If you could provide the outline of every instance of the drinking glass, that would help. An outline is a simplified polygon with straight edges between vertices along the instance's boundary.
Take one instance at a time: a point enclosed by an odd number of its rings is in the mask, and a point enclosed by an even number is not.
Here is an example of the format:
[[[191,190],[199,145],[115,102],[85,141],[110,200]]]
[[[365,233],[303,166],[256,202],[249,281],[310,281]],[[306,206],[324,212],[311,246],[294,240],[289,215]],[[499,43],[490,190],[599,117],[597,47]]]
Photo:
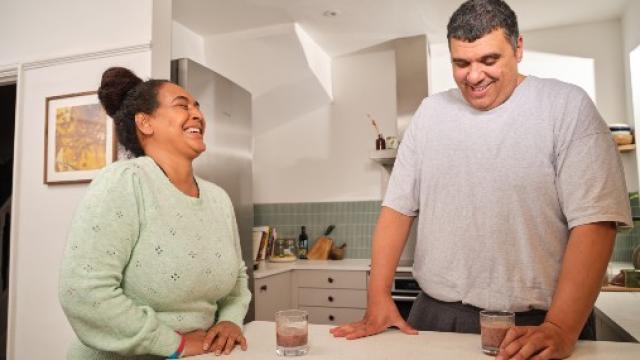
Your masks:
[[[500,346],[508,330],[515,325],[515,315],[513,312],[505,311],[492,311],[484,310],[480,312],[481,339],[482,351],[487,354],[494,356],[498,354]]]
[[[308,339],[308,311],[293,309],[279,311],[275,313],[276,329],[276,353],[280,356],[298,356],[307,354],[309,350]]]

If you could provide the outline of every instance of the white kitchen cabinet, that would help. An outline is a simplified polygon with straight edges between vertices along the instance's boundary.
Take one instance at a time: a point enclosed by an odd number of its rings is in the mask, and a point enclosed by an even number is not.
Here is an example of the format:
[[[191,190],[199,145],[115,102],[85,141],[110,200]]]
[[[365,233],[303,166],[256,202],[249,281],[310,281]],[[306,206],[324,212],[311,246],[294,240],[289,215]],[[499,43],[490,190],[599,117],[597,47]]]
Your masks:
[[[358,321],[363,319],[366,310],[361,308],[346,308],[324,307],[317,307],[301,306],[299,309],[308,311],[309,315],[309,322],[313,324],[319,324],[340,325]]]
[[[335,325],[361,320],[366,310],[367,296],[367,271],[325,270],[294,270],[293,279],[295,295],[293,296],[294,306],[309,311],[309,322],[317,324],[329,324]]]
[[[366,307],[367,295],[366,290],[354,289],[334,289],[310,288],[300,287],[298,290],[298,303],[303,305],[314,306],[336,307],[351,308],[361,308]]]
[[[292,276],[290,271],[257,279],[255,279],[254,286],[255,308],[255,320],[274,321],[274,312],[291,308],[291,300]]]
[[[295,270],[295,274],[296,282],[298,287],[320,288],[345,289],[367,289],[367,280],[366,271],[332,270]]]
[[[367,284],[370,259],[346,259],[339,261],[324,261],[302,260],[287,264],[262,263],[260,269],[253,273],[256,277],[255,286],[256,320],[273,320],[274,311],[290,308],[296,308],[305,310],[309,312],[309,319],[311,323],[336,325],[361,320],[366,310],[367,296]]]

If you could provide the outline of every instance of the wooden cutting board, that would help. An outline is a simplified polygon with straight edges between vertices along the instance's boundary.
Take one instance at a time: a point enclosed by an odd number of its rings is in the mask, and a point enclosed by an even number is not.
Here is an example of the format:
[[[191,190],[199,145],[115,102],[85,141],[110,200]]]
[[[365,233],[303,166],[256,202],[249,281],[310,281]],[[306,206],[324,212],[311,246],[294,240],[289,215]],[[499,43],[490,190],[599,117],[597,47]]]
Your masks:
[[[307,258],[313,260],[327,260],[329,256],[330,251],[333,244],[333,239],[327,236],[322,236],[317,239],[312,247],[307,254]]]

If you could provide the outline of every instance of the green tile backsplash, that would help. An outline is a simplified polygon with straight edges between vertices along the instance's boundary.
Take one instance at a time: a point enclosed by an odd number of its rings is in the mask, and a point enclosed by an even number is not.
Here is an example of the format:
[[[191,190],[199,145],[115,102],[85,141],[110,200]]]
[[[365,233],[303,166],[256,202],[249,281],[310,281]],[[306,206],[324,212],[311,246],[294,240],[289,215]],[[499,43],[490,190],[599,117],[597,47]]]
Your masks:
[[[369,258],[371,254],[371,242],[373,231],[380,209],[381,201],[355,201],[353,202],[294,203],[260,204],[254,204],[254,225],[270,225],[276,227],[279,236],[297,238],[302,225],[306,226],[310,241],[310,247],[330,224],[337,225],[331,236],[338,245],[343,243],[347,244],[346,258]],[[634,221],[635,228],[617,233],[615,245],[611,261],[619,261],[630,262],[632,250],[640,244],[640,221]],[[633,215],[640,217],[640,203],[638,193],[630,193],[630,202]]]
[[[634,248],[640,244],[640,221],[634,221],[634,228],[630,230],[618,232],[611,261],[618,261],[631,262],[631,255]],[[633,217],[640,217],[640,205],[638,193],[630,193],[630,203]]]
[[[310,242],[308,247],[311,247],[317,238],[322,235],[327,227],[332,224],[336,226],[331,235],[335,244],[339,245],[343,243],[347,243],[346,258],[369,258],[371,251],[371,239],[380,209],[381,201],[357,201],[353,202],[294,203],[260,204],[254,204],[254,225],[267,225],[274,226],[277,230],[279,237],[293,237],[297,239],[302,225],[306,226]]]

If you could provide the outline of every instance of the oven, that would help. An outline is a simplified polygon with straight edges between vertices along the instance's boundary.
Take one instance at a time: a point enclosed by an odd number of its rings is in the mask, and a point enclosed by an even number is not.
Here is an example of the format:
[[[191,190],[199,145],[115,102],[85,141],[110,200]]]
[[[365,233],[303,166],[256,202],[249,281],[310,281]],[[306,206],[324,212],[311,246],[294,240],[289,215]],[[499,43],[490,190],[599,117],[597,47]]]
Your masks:
[[[401,315],[405,320],[407,319],[413,303],[421,290],[417,282],[410,272],[396,272],[394,276],[391,292],[392,298],[396,305]]]

